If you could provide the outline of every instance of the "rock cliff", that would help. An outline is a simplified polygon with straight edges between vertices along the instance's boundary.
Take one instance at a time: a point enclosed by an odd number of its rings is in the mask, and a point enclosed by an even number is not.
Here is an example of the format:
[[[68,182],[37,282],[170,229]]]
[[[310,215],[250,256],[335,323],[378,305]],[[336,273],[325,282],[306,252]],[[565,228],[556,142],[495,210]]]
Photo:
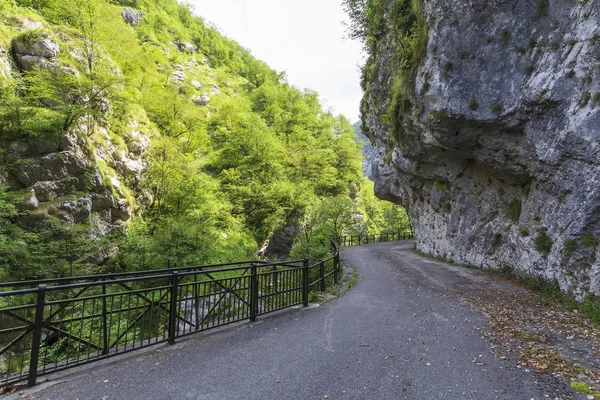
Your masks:
[[[371,54],[371,73],[366,73],[363,121],[376,146],[377,160],[373,171],[378,196],[406,206],[415,228],[418,250],[459,263],[488,268],[509,268],[557,282],[563,290],[581,299],[588,293],[600,295],[600,126],[600,5],[598,1],[541,0],[536,2],[495,0],[429,0],[422,6],[427,28],[427,45],[401,104],[394,113],[394,85],[398,63],[397,50],[402,44],[389,26]]]

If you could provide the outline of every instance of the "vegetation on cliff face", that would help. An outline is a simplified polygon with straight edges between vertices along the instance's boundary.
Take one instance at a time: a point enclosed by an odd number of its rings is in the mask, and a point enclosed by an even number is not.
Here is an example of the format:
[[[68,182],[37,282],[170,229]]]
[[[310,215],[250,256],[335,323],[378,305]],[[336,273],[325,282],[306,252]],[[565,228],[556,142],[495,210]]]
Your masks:
[[[390,101],[385,110],[382,120],[394,135],[395,140],[399,142],[398,136],[400,113],[408,110],[409,96],[414,90],[414,82],[417,71],[427,47],[428,33],[427,24],[424,17],[422,0],[344,0],[343,4],[351,22],[348,31],[350,37],[362,41],[368,56],[367,60],[363,68],[361,85],[365,93],[362,106],[364,119],[368,105],[368,95],[370,83],[374,80],[376,75],[383,73],[379,69],[383,67],[390,69],[384,73],[390,78],[391,84],[388,88]],[[393,54],[392,58],[384,62],[379,58],[384,54]],[[393,51],[383,47],[393,42]],[[362,129],[368,134],[368,127],[364,123]]]
[[[407,216],[401,208],[379,201],[372,195],[372,184],[363,178],[359,145],[354,141],[352,125],[343,117],[323,111],[316,93],[291,87],[282,73],[278,73],[194,15],[191,8],[174,0],[1,0],[0,11],[0,185],[0,279],[26,279],[105,271],[170,267],[249,258],[263,242],[285,227],[292,227],[293,255],[320,258],[327,250],[329,238],[335,234],[397,231],[408,228]]]

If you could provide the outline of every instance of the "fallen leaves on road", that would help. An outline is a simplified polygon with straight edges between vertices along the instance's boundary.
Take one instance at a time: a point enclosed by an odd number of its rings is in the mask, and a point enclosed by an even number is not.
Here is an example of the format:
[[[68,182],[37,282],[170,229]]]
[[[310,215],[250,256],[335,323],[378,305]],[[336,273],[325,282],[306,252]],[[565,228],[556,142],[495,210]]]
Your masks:
[[[509,359],[511,354],[517,359],[520,367],[530,368],[542,373],[562,375],[575,380],[583,380],[600,388],[600,329],[589,320],[574,311],[570,311],[560,304],[537,293],[529,291],[496,275],[492,275],[479,270],[476,274],[490,277],[489,285],[482,286],[481,283],[462,286],[455,291],[455,296],[463,299],[487,317],[490,330],[482,330],[481,334],[494,344],[496,355],[503,360]]]

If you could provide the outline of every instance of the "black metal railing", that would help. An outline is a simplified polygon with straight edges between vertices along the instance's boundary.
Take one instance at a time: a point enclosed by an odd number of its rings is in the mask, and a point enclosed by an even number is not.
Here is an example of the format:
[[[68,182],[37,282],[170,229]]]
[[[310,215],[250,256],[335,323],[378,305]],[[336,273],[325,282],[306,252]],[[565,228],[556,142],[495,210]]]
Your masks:
[[[336,237],[335,242],[340,246],[345,247],[359,245],[379,243],[414,239],[414,233],[409,231],[405,232],[399,233],[374,234],[368,235],[369,234],[361,235],[351,235]]]
[[[310,265],[307,259],[280,263],[252,262],[190,267],[178,269],[122,273],[7,283],[0,284],[0,388],[26,380],[32,386],[40,376],[164,342],[172,344],[178,338],[202,331],[247,319],[255,321],[258,316],[297,305],[308,306],[310,290],[325,290],[328,285],[337,281],[341,271],[338,247],[332,240],[332,257]]]

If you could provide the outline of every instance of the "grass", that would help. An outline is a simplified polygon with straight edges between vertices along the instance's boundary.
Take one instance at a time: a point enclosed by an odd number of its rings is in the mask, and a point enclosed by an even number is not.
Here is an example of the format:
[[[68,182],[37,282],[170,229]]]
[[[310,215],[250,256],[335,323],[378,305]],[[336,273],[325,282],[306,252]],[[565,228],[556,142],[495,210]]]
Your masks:
[[[508,204],[507,209],[508,215],[509,217],[513,223],[517,223],[519,222],[522,211],[522,202],[519,200],[515,200]]]
[[[592,387],[589,386],[589,385],[582,382],[573,381],[572,383],[571,381],[571,388],[577,391],[593,397],[595,399],[600,399],[600,392],[599,392]]]
[[[490,271],[493,273],[499,274],[520,285],[531,291],[538,293],[544,297],[563,305],[570,310],[576,310],[588,318],[597,325],[600,325],[600,298],[592,295],[587,295],[581,303],[577,301],[574,297],[563,292],[556,282],[552,282],[541,276],[535,276],[524,273],[515,273],[513,270],[506,268],[496,271]]]
[[[359,277],[359,276],[358,272],[356,268],[352,268],[352,275],[351,279],[346,282],[343,290],[342,293],[346,293],[347,292],[358,283]]]

